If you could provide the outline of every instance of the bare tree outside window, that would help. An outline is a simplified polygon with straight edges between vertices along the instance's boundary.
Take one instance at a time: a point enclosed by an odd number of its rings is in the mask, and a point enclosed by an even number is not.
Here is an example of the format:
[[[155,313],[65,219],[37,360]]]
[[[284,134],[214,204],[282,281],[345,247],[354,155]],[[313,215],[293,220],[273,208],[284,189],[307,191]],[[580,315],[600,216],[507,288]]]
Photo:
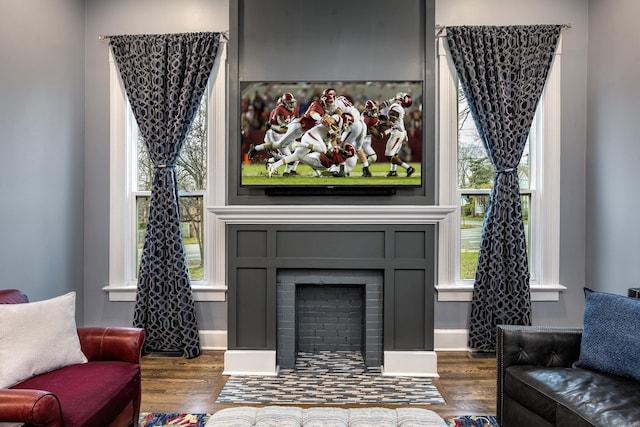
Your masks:
[[[190,276],[192,280],[204,280],[204,254],[203,231],[204,196],[207,180],[207,148],[208,108],[207,97],[203,96],[201,103],[184,143],[176,164],[176,174],[178,182],[181,230],[187,257]],[[137,190],[136,197],[137,219],[137,265],[139,265],[146,229],[149,205],[149,197],[153,179],[153,165],[143,138],[138,131],[137,136]]]
[[[460,224],[460,260],[459,279],[464,280],[471,280],[475,278],[480,241],[484,218],[495,173],[495,169],[488,157],[472,117],[470,109],[461,86],[458,85],[458,158],[457,166],[458,184],[461,205]],[[530,137],[519,165],[518,170],[521,192],[521,199],[527,242],[529,246],[529,217],[531,201],[530,194],[521,191],[529,189],[530,177]]]

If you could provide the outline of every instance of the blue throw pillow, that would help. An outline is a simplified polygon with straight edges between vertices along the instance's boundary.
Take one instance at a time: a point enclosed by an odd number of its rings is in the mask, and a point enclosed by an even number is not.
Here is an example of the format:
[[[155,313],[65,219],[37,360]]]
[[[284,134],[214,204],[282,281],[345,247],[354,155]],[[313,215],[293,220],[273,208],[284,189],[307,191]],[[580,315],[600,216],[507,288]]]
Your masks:
[[[579,360],[573,365],[576,367],[590,369],[631,378],[640,381],[640,299],[600,292],[585,288],[584,328],[582,337]]]

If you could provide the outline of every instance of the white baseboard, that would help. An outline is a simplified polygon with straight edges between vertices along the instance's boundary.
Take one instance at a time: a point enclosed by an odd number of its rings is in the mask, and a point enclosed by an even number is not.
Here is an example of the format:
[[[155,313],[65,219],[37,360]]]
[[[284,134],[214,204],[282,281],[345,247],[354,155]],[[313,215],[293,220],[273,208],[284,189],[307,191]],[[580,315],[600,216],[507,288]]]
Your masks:
[[[224,368],[223,375],[248,375],[275,376],[279,373],[276,364],[276,351],[264,350],[226,350],[224,356]]]
[[[437,354],[433,351],[384,351],[384,364],[382,370],[382,376],[402,376],[425,377],[439,377],[437,370]]]
[[[434,349],[437,351],[469,351],[468,342],[468,329],[434,329]]]
[[[227,330],[200,330],[199,334],[201,349],[206,350],[227,350]]]

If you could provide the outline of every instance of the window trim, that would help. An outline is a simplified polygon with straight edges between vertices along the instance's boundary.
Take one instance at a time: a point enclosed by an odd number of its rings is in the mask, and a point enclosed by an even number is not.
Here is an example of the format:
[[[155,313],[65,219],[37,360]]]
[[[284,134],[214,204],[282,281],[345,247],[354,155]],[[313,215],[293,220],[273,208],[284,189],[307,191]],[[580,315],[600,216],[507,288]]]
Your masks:
[[[543,115],[536,122],[535,170],[531,184],[537,194],[536,201],[532,201],[532,217],[539,218],[532,226],[531,263],[535,279],[530,284],[532,301],[558,301],[559,293],[567,289],[559,281],[559,224],[560,152],[561,130],[560,126],[561,96],[561,70],[562,38],[560,38],[543,96]],[[459,192],[457,186],[457,87],[454,69],[444,37],[438,37],[438,104],[437,115],[439,146],[439,195],[441,204],[459,206]],[[439,223],[437,291],[439,301],[472,301],[473,281],[456,279],[459,262],[459,234],[460,208]],[[544,196],[544,203],[539,202]]]
[[[135,266],[135,217],[134,182],[135,174],[131,172],[134,166],[133,151],[127,149],[127,141],[131,136],[131,127],[128,121],[128,104],[125,97],[125,93],[113,54],[109,49],[110,98],[110,155],[109,283],[102,289],[109,293],[109,301],[136,301],[137,285]],[[225,186],[224,168],[217,167],[220,162],[218,156],[226,152],[226,119],[225,115],[226,99],[226,45],[222,45],[223,50],[212,73],[212,79],[205,94],[209,99],[210,104],[208,122],[208,151],[207,158],[209,169],[203,204],[203,214],[207,212],[207,204],[224,202]],[[226,271],[217,254],[224,253],[224,223],[212,220],[207,214],[203,218],[205,254],[204,264],[205,274],[204,280],[192,281],[192,290],[195,301],[225,301],[227,288],[226,283]]]

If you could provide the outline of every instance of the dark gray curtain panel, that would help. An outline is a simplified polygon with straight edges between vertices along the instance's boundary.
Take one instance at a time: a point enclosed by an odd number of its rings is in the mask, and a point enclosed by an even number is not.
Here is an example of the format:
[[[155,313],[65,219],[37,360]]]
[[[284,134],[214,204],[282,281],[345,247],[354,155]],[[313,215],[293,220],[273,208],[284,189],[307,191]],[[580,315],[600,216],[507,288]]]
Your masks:
[[[146,329],[144,352],[161,351],[180,351],[189,359],[201,354],[196,316],[185,252],[181,237],[178,198],[178,189],[175,167],[177,159],[204,92],[219,51],[221,33],[185,33],[179,34],[111,36],[110,42],[122,80],[136,120],[154,165],[154,172],[145,242],[138,277],[138,286],[133,325]]]
[[[447,39],[453,62],[483,144],[495,168],[496,173],[483,225],[469,324],[469,347],[479,351],[496,351],[496,324],[531,325],[530,277],[517,169],[528,137],[537,106],[545,85],[562,27],[558,25],[537,25],[532,26],[502,26],[446,27]]]

